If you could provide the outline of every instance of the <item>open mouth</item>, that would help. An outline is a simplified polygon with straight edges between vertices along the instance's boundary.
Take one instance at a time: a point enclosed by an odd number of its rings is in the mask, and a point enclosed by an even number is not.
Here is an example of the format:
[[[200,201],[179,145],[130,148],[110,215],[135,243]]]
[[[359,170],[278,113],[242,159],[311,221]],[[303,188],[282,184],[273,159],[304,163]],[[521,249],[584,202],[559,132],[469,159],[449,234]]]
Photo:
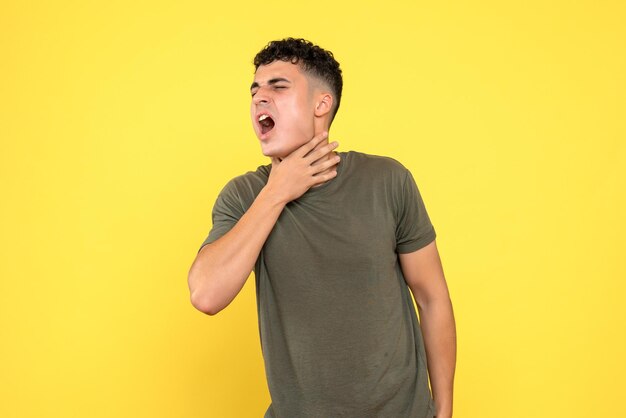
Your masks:
[[[262,114],[264,115],[259,116],[258,120],[261,131],[263,135],[267,133],[273,129],[275,125],[275,123],[272,118],[268,115],[266,114]]]

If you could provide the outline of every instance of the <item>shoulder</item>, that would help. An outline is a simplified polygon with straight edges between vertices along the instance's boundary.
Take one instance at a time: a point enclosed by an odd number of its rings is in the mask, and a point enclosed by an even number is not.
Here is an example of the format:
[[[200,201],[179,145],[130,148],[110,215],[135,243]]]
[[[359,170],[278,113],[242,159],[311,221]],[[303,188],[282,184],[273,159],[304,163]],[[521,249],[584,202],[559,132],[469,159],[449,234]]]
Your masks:
[[[271,165],[262,165],[253,171],[249,171],[243,174],[237,176],[232,179],[227,183],[225,188],[230,188],[243,189],[250,188],[248,189],[262,188],[267,182],[271,168]]]
[[[356,165],[363,166],[372,169],[383,169],[392,172],[405,172],[408,170],[399,161],[391,157],[369,154],[356,151],[350,151],[345,154]]]
[[[257,168],[257,169],[237,176],[228,181],[221,191],[219,196],[223,199],[227,199],[233,201],[238,201],[244,207],[250,206],[260,191],[267,183],[272,165],[264,165]]]
[[[348,151],[345,156],[346,160],[351,168],[360,175],[381,179],[403,182],[410,173],[406,167],[396,159],[390,157],[370,154],[354,151]]]

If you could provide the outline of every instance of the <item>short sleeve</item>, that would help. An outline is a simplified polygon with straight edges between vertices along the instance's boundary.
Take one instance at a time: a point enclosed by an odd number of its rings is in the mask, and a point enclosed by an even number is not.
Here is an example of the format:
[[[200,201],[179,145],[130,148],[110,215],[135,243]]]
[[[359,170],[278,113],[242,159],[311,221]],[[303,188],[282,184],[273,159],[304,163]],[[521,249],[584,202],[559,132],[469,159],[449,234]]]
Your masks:
[[[212,227],[207,237],[200,247],[200,249],[206,245],[215,241],[227,233],[238,221],[245,212],[243,208],[235,182],[231,180],[221,191],[217,198],[212,211]]]
[[[396,241],[396,252],[401,253],[408,253],[413,252],[425,246],[433,241],[436,237],[436,233],[429,217],[417,186],[410,172],[407,170],[406,175],[402,184],[399,197],[396,201],[399,206],[397,210]]]

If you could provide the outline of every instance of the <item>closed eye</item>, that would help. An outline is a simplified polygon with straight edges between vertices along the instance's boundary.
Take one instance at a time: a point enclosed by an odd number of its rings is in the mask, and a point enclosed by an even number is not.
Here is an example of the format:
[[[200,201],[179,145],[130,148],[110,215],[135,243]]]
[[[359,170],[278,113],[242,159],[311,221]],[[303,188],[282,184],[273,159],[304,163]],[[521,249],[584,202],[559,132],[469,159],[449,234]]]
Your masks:
[[[284,89],[288,87],[289,86],[276,86],[276,85],[272,87],[275,89]],[[255,91],[251,91],[251,96],[254,97],[257,91],[258,90],[253,90]]]

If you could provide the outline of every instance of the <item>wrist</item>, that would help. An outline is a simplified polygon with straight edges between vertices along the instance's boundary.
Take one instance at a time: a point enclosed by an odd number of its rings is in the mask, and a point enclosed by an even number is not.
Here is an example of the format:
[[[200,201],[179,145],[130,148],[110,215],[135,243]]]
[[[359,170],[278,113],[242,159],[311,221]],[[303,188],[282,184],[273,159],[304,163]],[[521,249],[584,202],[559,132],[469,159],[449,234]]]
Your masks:
[[[435,401],[436,418],[451,418],[452,416],[452,402],[450,401],[441,401],[439,402]]]
[[[265,202],[272,207],[276,207],[281,210],[285,207],[289,200],[279,194],[268,182],[261,190],[257,198]]]

